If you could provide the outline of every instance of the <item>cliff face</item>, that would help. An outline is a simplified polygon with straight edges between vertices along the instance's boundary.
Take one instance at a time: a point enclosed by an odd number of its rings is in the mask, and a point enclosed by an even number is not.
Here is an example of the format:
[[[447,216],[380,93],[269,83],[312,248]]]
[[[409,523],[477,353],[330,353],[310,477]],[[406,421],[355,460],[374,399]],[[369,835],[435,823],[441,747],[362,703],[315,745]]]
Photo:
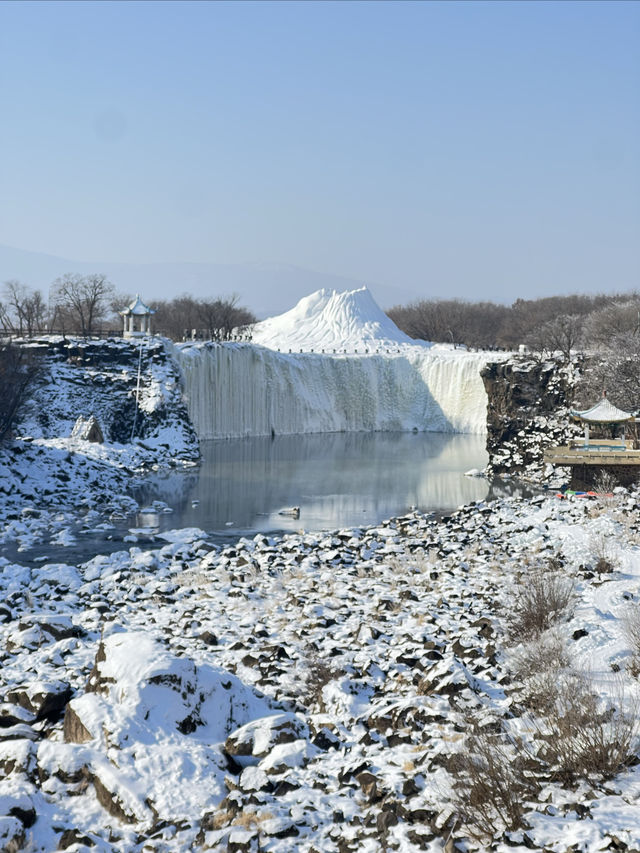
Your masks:
[[[30,401],[21,413],[17,434],[41,441],[71,437],[77,417],[95,417],[107,445],[136,445],[141,466],[197,460],[198,456],[198,443],[183,400],[180,372],[168,344],[159,338],[146,341],[141,348],[137,342],[116,340],[90,341],[53,339],[40,339],[28,345],[39,354],[43,364],[43,375]],[[143,458],[146,450],[150,452],[149,459]],[[138,372],[140,368],[140,382],[138,394]]]
[[[543,463],[543,451],[546,446],[565,444],[569,438],[580,434],[580,428],[571,421],[569,415],[578,368],[576,362],[566,366],[557,360],[537,361],[528,356],[516,356],[506,361],[487,365],[481,372],[488,398],[487,421],[487,448],[490,460],[486,470],[489,475],[513,475],[540,482],[563,479],[565,472],[560,469],[552,470]]]

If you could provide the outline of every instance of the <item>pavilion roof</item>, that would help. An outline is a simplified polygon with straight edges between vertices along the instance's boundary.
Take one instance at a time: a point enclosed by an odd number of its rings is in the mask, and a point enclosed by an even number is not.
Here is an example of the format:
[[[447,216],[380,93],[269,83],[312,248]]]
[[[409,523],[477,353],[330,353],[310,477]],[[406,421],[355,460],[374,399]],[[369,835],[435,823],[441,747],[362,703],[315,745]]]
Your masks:
[[[127,316],[132,314],[137,316],[150,315],[156,313],[154,309],[152,309],[144,303],[143,303],[138,293],[135,298],[126,308],[119,312],[120,315],[125,315]]]
[[[579,411],[575,410],[571,411],[572,416],[588,423],[616,423],[634,420],[634,413],[623,411],[615,406],[604,396],[597,404],[586,410]]]

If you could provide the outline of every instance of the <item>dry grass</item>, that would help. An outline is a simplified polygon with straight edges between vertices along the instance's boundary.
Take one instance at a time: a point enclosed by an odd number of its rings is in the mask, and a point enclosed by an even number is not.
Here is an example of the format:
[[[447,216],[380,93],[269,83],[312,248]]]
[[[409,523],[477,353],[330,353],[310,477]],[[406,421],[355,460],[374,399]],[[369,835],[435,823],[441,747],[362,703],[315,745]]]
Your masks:
[[[342,670],[332,665],[326,660],[320,657],[316,654],[312,654],[307,658],[304,677],[304,681],[301,696],[301,700],[305,706],[317,705],[321,708],[325,706],[322,693],[324,686],[344,674]]]
[[[243,809],[239,811],[223,808],[208,817],[207,828],[208,831],[221,829],[230,826],[240,827],[246,829],[259,829],[262,823],[270,819],[274,816],[270,811],[259,812],[249,809]]]
[[[554,674],[548,669],[545,692],[538,694],[537,703],[530,717],[532,737],[528,744],[509,735],[500,722],[481,728],[470,722],[463,750],[452,757],[448,768],[453,779],[454,801],[459,821],[471,838],[486,846],[497,834],[526,827],[525,816],[542,785],[552,780],[571,787],[582,780],[592,783],[612,778],[632,762],[638,747],[639,719],[636,707],[624,711],[622,697],[616,705],[602,703],[587,676],[580,674]]]
[[[562,676],[556,683],[554,694],[543,712],[533,721],[540,744],[538,755],[546,764],[554,777],[565,784],[574,784],[581,779],[608,779],[620,772],[632,757],[638,746],[638,710],[635,706],[629,711],[623,711],[623,696],[615,705],[602,703],[587,676],[575,673]]]
[[[465,740],[465,751],[456,754],[452,759],[450,770],[454,778],[454,795],[456,811],[459,819],[471,837],[482,843],[488,842],[496,834],[508,830],[516,830],[524,826],[523,815],[526,810],[525,803],[535,797],[539,789],[535,774],[531,772],[532,760],[522,743],[511,739],[502,731],[495,733],[475,726]]]
[[[588,547],[591,566],[596,573],[600,574],[609,573],[613,571],[617,564],[615,538],[611,530],[605,529],[600,529],[590,534]]]
[[[631,674],[636,678],[640,673],[640,605],[636,603],[628,606],[624,614],[622,623],[624,634],[630,646],[632,655],[629,667]]]
[[[507,614],[507,636],[512,643],[527,642],[538,637],[545,631],[564,619],[569,618],[574,598],[574,587],[572,581],[554,572],[537,569],[528,574],[515,596],[515,603],[512,611]]]
[[[526,708],[533,711],[539,711],[549,706],[555,695],[555,689],[560,673],[568,667],[571,662],[564,638],[553,629],[544,633],[526,645],[513,658],[511,662],[514,683],[518,685],[522,700]]]
[[[246,829],[259,828],[261,824],[274,817],[273,813],[269,812],[260,812],[245,810],[243,810],[236,815],[231,824]]]
[[[606,471],[601,471],[594,481],[594,490],[599,494],[599,501],[605,506],[613,506],[617,502],[616,498],[613,494],[615,488],[620,485],[618,479],[612,472]]]

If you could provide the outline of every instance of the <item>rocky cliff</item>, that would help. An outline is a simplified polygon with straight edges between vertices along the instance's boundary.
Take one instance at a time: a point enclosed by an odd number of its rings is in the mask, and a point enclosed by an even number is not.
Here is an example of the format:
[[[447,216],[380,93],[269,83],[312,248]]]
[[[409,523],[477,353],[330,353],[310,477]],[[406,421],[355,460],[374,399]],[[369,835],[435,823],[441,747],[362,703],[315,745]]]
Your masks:
[[[569,438],[580,434],[580,429],[569,418],[575,384],[579,374],[579,362],[574,362],[568,365],[553,359],[542,361],[526,356],[515,356],[506,361],[488,364],[481,372],[488,398],[487,421],[487,448],[490,460],[486,470],[490,476],[511,475],[543,483],[563,480],[564,471],[552,469],[543,462],[543,450],[550,445],[565,444]]]
[[[160,338],[145,341],[141,347],[137,342],[120,340],[94,341],[65,340],[53,338],[39,340],[27,345],[39,354],[43,365],[42,379],[20,417],[19,435],[41,440],[71,437],[78,417],[97,419],[106,444],[138,446],[139,468],[159,463],[170,464],[198,458],[198,442],[183,401],[180,371],[173,357],[171,344]],[[153,452],[153,458],[144,458],[146,449]]]
[[[39,503],[57,507],[78,506],[115,506],[132,503],[125,495],[132,474],[152,469],[195,464],[199,456],[198,440],[183,402],[182,379],[169,342],[157,339],[144,342],[141,352],[139,343],[124,341],[82,341],[57,338],[42,338],[19,343],[36,353],[41,363],[40,379],[19,414],[13,439],[0,447],[0,498],[5,512],[20,513],[25,504],[37,499]]]

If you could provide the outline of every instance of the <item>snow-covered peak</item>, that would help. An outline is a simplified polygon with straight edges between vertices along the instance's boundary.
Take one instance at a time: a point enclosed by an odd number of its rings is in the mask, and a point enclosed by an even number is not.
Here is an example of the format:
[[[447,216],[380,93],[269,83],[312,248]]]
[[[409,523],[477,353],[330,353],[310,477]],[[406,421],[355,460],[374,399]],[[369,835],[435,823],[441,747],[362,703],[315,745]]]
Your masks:
[[[416,345],[417,342],[405,335],[379,307],[367,287],[341,292],[333,290],[322,289],[302,299],[289,311],[256,324],[253,333],[253,342],[273,349],[280,348],[325,350],[349,348],[384,347],[403,345]]]

